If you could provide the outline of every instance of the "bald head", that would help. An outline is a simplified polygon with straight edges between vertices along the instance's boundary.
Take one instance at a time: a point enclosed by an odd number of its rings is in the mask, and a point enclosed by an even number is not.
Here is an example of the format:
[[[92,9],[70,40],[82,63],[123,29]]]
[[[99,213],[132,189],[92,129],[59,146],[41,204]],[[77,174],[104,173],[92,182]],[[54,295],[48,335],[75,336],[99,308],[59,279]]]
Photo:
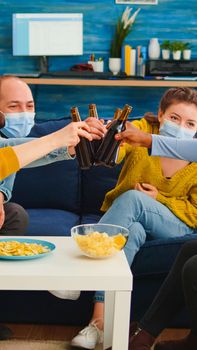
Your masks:
[[[35,107],[34,106],[33,96],[29,87],[24,81],[17,77],[11,76],[5,76],[0,79],[0,110],[4,113],[10,113],[23,112],[27,111],[34,112]]]

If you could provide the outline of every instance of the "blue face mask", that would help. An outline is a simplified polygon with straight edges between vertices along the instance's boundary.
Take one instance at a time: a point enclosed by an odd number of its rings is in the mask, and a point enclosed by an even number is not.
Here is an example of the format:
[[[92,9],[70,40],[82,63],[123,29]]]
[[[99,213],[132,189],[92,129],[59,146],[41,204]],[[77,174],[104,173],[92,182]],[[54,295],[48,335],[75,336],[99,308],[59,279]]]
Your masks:
[[[34,121],[35,113],[33,112],[19,112],[15,113],[4,113],[5,119],[5,126],[1,129],[0,130],[6,137],[11,138],[17,138],[26,137],[30,132],[30,131],[34,125]]]
[[[196,133],[196,131],[181,127],[174,123],[168,120],[164,120],[164,122],[162,126],[160,127],[159,134],[163,136],[174,137],[174,138],[185,139],[190,139],[194,137]]]

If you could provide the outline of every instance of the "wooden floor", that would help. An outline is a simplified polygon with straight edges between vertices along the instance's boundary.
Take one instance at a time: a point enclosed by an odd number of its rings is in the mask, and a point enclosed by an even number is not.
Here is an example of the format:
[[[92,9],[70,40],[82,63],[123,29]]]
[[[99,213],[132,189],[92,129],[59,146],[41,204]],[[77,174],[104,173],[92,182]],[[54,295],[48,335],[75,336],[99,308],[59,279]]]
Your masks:
[[[7,324],[7,326],[13,330],[16,339],[35,340],[63,340],[68,341],[72,339],[78,332],[82,328],[78,327],[74,327],[51,325],[42,325],[22,324]],[[162,333],[158,338],[158,340],[179,339],[185,336],[189,331],[186,329],[165,329]]]

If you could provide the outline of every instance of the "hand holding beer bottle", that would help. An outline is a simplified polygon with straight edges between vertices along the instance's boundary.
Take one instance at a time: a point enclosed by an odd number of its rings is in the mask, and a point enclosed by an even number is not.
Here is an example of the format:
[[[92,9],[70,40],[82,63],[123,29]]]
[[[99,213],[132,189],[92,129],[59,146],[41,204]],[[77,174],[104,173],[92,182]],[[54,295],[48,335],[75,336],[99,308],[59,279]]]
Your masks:
[[[103,139],[101,144],[95,156],[95,159],[97,164],[101,164],[105,166],[111,167],[115,166],[118,148],[119,148],[120,140],[116,140],[115,137],[116,134],[125,130],[125,124],[128,118],[128,117],[132,110],[132,107],[128,105],[125,105],[120,115],[114,120],[111,123],[104,138]]]
[[[83,137],[80,137],[80,142],[75,146],[76,155],[79,165],[81,169],[88,169],[93,165],[94,161],[94,156],[92,146],[90,141]],[[71,114],[73,122],[77,122],[81,121],[81,118],[77,107],[72,107],[71,110]]]

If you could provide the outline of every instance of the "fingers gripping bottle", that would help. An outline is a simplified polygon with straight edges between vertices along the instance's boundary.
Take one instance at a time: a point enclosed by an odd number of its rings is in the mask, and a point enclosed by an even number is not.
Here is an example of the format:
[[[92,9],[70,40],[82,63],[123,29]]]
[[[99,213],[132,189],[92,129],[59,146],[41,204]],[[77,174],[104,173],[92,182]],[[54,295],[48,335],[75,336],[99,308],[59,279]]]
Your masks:
[[[125,105],[121,113],[117,118],[117,119],[113,120],[109,127],[107,132],[97,152],[95,157],[97,162],[100,164],[110,167],[112,167],[116,165],[117,152],[119,147],[120,141],[115,140],[115,138],[114,138],[116,134],[125,130],[125,124],[128,118],[128,117],[132,110],[132,107],[128,105]]]

